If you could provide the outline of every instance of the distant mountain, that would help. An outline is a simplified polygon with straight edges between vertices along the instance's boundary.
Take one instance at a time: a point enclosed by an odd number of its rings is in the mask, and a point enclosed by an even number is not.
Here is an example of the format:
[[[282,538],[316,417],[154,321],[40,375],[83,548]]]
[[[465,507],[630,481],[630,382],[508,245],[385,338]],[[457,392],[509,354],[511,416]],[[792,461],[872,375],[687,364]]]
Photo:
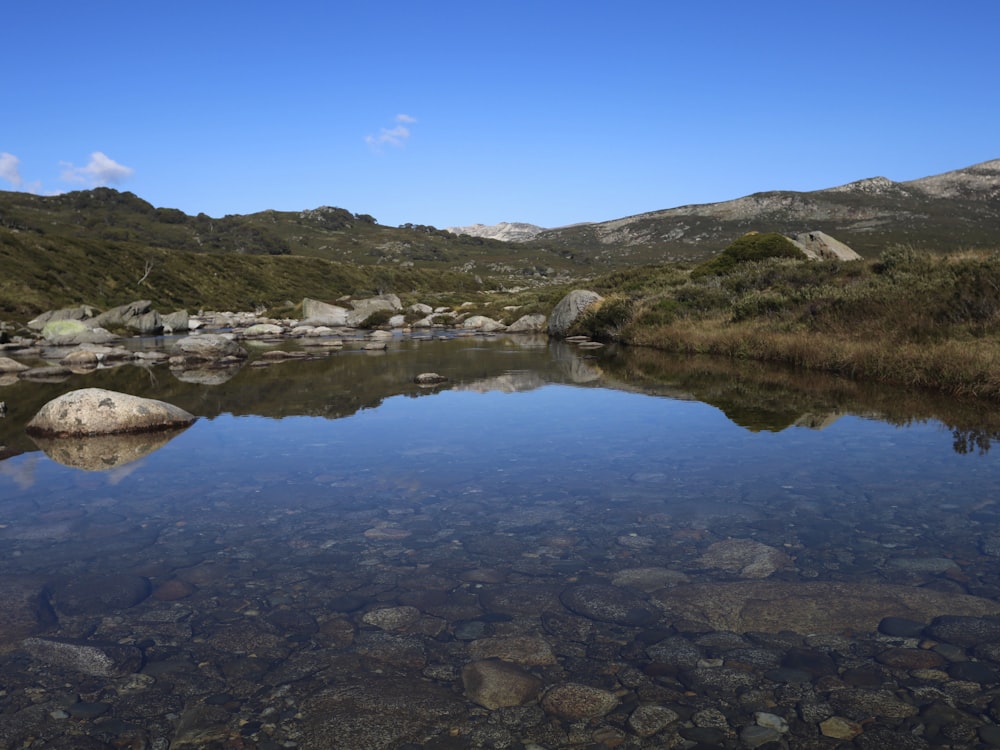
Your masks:
[[[522,242],[531,240],[545,229],[532,224],[516,222],[501,222],[494,225],[475,224],[470,226],[446,228],[448,231],[458,235],[465,235],[511,242]]]
[[[779,191],[763,192],[725,202],[686,206],[640,214],[606,222],[570,226],[542,231],[532,241],[533,245],[601,265],[672,260],[699,260],[715,254],[748,230],[775,231],[787,234],[820,230],[844,242],[863,255],[872,256],[895,244],[907,244],[931,250],[952,251],[968,248],[1000,249],[1000,159],[946,173],[907,182],[895,182],[880,176],[837,187],[809,192]]]

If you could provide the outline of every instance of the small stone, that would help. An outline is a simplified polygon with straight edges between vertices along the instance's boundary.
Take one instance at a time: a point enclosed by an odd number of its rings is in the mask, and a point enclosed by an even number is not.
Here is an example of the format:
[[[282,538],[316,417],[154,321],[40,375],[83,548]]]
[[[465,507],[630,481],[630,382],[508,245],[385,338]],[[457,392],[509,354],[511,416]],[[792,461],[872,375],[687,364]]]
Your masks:
[[[542,685],[541,680],[517,665],[493,659],[471,662],[464,667],[462,673],[463,686],[468,698],[479,705],[491,710],[503,707],[522,705],[535,699]]]
[[[362,617],[362,621],[386,631],[395,631],[404,630],[418,621],[420,617],[420,610],[411,606],[399,606],[376,609],[365,613]]]
[[[764,712],[755,712],[755,720],[758,726],[770,728],[775,730],[780,733],[785,733],[789,731],[789,725],[785,719],[772,713]]]
[[[672,723],[678,721],[680,717],[676,712],[664,706],[656,705],[643,705],[634,710],[628,720],[629,727],[637,736],[645,738],[658,733]]]
[[[504,661],[531,666],[553,665],[557,663],[556,657],[549,643],[544,638],[529,636],[486,638],[470,643],[469,653],[473,659],[480,660],[498,658]]]
[[[605,715],[617,707],[619,700],[615,694],[605,690],[577,683],[565,683],[549,689],[542,698],[542,708],[548,713],[569,721],[597,718]]]
[[[915,620],[901,617],[886,617],[878,624],[878,631],[883,634],[895,637],[908,638],[919,638],[924,630],[925,624]]]
[[[447,381],[448,378],[437,373],[431,372],[418,374],[414,379],[414,382],[419,385],[430,385],[439,384]]]
[[[743,729],[740,734],[740,741],[748,748],[754,749],[770,742],[775,742],[780,740],[781,734],[773,728],[761,726],[748,726]]]
[[[861,734],[863,730],[860,724],[840,716],[833,716],[820,723],[820,730],[823,735],[830,738],[850,741]]]

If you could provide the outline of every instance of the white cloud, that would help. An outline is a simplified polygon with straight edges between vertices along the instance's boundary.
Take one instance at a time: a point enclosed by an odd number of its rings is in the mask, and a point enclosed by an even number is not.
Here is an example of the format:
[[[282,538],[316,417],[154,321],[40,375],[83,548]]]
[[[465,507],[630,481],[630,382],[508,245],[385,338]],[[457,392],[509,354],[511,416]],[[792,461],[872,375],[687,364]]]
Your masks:
[[[78,167],[68,162],[63,162],[64,171],[61,176],[62,180],[69,182],[88,184],[95,186],[120,183],[134,174],[134,169],[118,163],[100,151],[91,153],[90,163],[83,167]]]
[[[20,187],[22,183],[22,179],[19,170],[19,158],[7,152],[0,152],[0,178],[8,182],[15,188]]]
[[[382,146],[387,144],[398,148],[402,148],[410,136],[410,130],[407,126],[417,122],[416,118],[405,114],[399,114],[394,118],[397,124],[394,128],[382,128],[378,135],[369,135],[365,136],[365,142],[376,152],[380,151]]]

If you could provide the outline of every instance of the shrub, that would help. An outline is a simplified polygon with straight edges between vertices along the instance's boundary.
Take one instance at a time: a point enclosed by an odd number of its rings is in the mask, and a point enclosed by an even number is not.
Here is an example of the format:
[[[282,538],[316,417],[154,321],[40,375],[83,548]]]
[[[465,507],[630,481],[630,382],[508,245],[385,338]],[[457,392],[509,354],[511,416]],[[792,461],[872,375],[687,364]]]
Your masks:
[[[769,258],[783,258],[806,259],[805,255],[789,238],[775,232],[761,234],[757,233],[749,233],[739,238],[732,243],[719,255],[693,269],[690,277],[695,278],[707,275],[720,275],[728,272],[742,263],[762,261]]]
[[[372,312],[360,325],[361,328],[379,328],[377,327],[388,325],[389,321],[396,313],[391,310],[384,309]]]
[[[588,308],[577,320],[568,332],[573,335],[587,335],[596,340],[613,341],[620,341],[626,327],[634,320],[635,306],[631,298],[621,295],[613,295],[604,299]]]

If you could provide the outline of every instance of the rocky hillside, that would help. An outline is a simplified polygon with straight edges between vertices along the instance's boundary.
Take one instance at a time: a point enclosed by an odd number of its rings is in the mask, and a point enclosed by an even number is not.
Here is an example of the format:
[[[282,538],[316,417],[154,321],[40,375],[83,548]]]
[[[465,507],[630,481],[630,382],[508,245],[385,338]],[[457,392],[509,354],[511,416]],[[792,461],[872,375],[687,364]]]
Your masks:
[[[545,229],[533,224],[514,222],[501,222],[494,225],[475,224],[470,226],[458,227],[450,227],[446,230],[457,235],[465,235],[509,242],[522,242],[531,240]]]
[[[959,170],[908,182],[894,182],[884,177],[865,179],[841,186],[812,192],[776,191],[758,193],[726,202],[686,206],[646,213],[611,221],[546,230],[538,234],[532,243],[540,249],[570,252],[574,258],[597,264],[649,262],[661,260],[699,260],[715,254],[747,231],[775,231],[787,234],[818,230],[840,239],[863,255],[874,256],[892,244],[908,244],[929,250],[950,251],[967,248],[1000,248],[1000,159]]]

